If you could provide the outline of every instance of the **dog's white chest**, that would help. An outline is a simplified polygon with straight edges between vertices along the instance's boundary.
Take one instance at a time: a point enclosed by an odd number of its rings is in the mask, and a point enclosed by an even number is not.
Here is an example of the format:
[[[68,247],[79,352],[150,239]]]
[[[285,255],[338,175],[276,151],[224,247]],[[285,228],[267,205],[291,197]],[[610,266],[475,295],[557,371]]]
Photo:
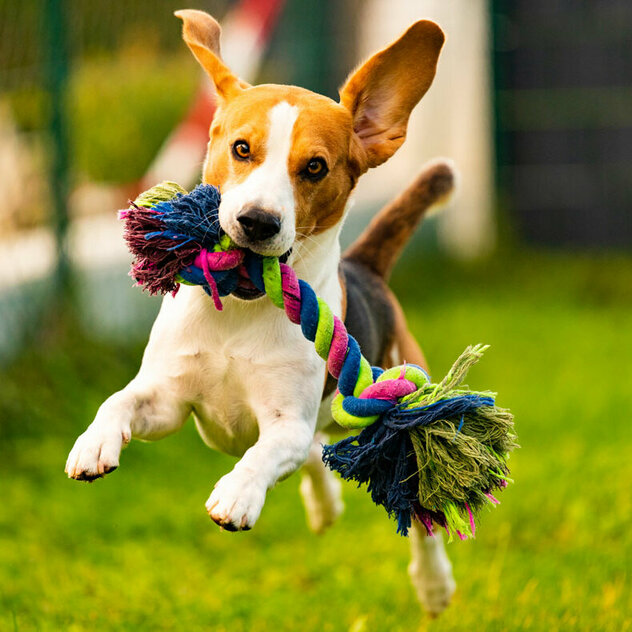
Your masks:
[[[197,369],[200,375],[196,382],[197,391],[193,403],[193,413],[198,431],[208,445],[229,454],[241,456],[245,450],[256,442],[259,432],[256,416],[249,402],[253,390],[257,390],[256,384],[247,378],[255,373],[255,368],[251,360],[236,352],[232,355],[213,357],[210,362],[201,361]]]
[[[167,296],[152,332],[143,363],[150,371],[152,366],[168,370],[173,385],[192,407],[199,433],[210,446],[229,454],[240,455],[257,441],[259,433],[258,421],[262,414],[283,416],[317,409],[324,381],[325,365],[315,352],[312,344],[303,338],[300,328],[289,321],[284,313],[265,298],[249,304],[230,298],[224,301],[224,311],[216,312],[211,301],[200,289],[183,286],[175,299]]]

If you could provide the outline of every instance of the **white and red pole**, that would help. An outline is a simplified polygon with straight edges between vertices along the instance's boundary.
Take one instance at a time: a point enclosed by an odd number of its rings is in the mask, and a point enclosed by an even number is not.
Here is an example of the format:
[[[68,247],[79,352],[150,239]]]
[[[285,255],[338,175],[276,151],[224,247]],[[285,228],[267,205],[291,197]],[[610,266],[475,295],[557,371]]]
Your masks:
[[[130,197],[164,180],[177,181],[187,188],[198,179],[209,136],[209,129],[216,106],[216,97],[212,84],[205,76],[187,114],[169,136],[145,174],[131,189]],[[242,0],[225,17],[222,24],[222,57],[234,73],[246,81],[254,80],[273,28],[277,21],[285,0]]]

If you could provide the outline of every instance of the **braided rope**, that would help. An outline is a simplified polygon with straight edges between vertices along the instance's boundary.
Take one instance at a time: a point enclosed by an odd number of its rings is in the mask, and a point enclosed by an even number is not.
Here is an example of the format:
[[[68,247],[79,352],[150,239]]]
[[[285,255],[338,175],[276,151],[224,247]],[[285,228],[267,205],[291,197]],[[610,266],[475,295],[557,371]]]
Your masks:
[[[351,429],[363,428],[375,422],[379,416],[394,406],[404,397],[413,393],[427,385],[431,381],[426,372],[418,366],[409,364],[391,368],[386,371],[373,370],[367,359],[362,355],[357,341],[348,332],[343,322],[323,299],[319,298],[308,283],[299,279],[292,268],[275,257],[262,257],[261,265],[265,291],[274,305],[284,310],[290,321],[300,326],[304,337],[312,342],[318,355],[326,361],[329,373],[338,380],[338,391],[332,405],[332,413],[335,421],[342,426]],[[204,278],[211,289],[211,293],[217,308],[222,309],[214,273],[237,269],[244,261],[244,250],[234,248],[226,251],[212,252],[202,249],[195,259],[194,266],[202,270]]]
[[[180,284],[201,285],[219,311],[223,308],[221,298],[237,290],[240,277],[246,277],[279,308],[283,309],[291,322],[300,326],[303,336],[310,341],[338,384],[332,404],[332,418],[344,428],[363,429],[360,434],[324,448],[323,460],[345,478],[367,484],[373,500],[398,518],[398,531],[405,535],[413,514],[431,533],[433,521],[462,538],[474,535],[473,509],[498,502],[490,492],[507,484],[506,454],[515,447],[511,413],[495,407],[494,394],[458,388],[470,366],[478,360],[487,347],[479,345],[467,348],[440,384],[431,384],[429,375],[419,366],[406,364],[387,369],[372,367],[341,320],[307,282],[298,278],[294,270],[277,257],[262,256],[237,246],[220,230],[218,217],[219,191],[210,185],[201,185],[188,195],[178,184],[165,182],[140,195],[120,217],[126,221],[125,238],[136,257],[130,274],[151,293],[177,292]],[[429,460],[441,466],[427,468]],[[452,447],[444,442],[449,435]]]
[[[253,257],[251,253],[238,247],[225,235],[215,234],[211,241],[199,250],[192,261],[181,270],[174,280],[179,283],[204,285],[218,311],[222,309],[221,296],[228,294],[236,284],[236,273],[249,257],[247,272],[254,284],[267,294],[274,305],[284,310],[290,321],[301,326],[302,334],[314,344],[316,352],[326,361],[328,371],[338,382],[338,391],[332,403],[332,414],[337,424],[350,429],[363,428],[375,422],[379,416],[397,404],[400,399],[415,392],[430,382],[429,377],[423,369],[414,365],[395,367],[385,371],[374,369],[361,353],[358,343],[348,332],[343,322],[323,299],[318,297],[308,283],[299,279],[292,268],[275,257]],[[171,208],[168,203],[187,194],[177,183],[165,182],[141,194],[133,203],[136,208],[141,207],[156,214],[168,214]],[[172,231],[153,231],[144,236],[148,240],[167,237],[185,244],[191,237]],[[120,215],[124,220],[131,211],[122,211]]]

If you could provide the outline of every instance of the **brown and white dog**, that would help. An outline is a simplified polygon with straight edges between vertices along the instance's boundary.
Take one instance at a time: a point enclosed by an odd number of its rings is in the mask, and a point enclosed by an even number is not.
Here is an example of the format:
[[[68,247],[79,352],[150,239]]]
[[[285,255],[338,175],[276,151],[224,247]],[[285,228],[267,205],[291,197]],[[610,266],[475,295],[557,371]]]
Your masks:
[[[384,282],[394,262],[425,211],[451,193],[454,175],[449,164],[440,161],[426,168],[408,190],[378,214],[355,244],[341,258],[339,236],[350,195],[360,175],[390,158],[405,139],[409,113],[432,84],[444,38],[441,29],[431,21],[415,22],[397,41],[377,53],[353,72],[340,92],[340,102],[294,86],[269,85],[250,86],[232,74],[219,57],[219,24],[207,14],[193,9],[175,13],[183,22],[183,38],[216,87],[219,103],[212,125],[202,180],[220,187],[222,198],[218,216],[222,227],[238,245],[262,254],[279,256],[291,251],[289,263],[342,318],[371,362],[386,367],[405,361],[426,365],[422,352],[407,329],[401,309]],[[217,482],[205,506],[214,522],[231,531],[251,529],[258,518],[269,489],[302,466],[301,490],[311,528],[319,532],[333,522],[342,510],[339,481],[321,463],[322,430],[330,424],[331,384],[326,383],[326,367],[299,329],[245,278],[219,314],[200,287],[183,286],[175,297],[166,296],[150,337],[138,375],[125,388],[105,401],[92,424],[77,440],[67,460],[66,473],[77,480],[93,480],[117,468],[121,449],[130,439],[157,440],[178,430],[192,413],[203,440],[212,447],[242,459]],[[426,538],[424,529],[413,529],[411,538],[413,557],[409,570],[421,601],[432,614],[447,606],[455,586],[440,536]]]

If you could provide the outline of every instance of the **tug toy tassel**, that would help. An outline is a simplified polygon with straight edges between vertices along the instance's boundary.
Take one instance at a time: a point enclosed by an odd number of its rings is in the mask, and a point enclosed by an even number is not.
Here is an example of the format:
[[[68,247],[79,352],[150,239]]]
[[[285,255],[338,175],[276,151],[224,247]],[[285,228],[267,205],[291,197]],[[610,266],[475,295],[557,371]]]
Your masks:
[[[434,385],[425,371],[416,365],[405,365],[385,370],[370,365],[343,323],[305,281],[298,279],[292,268],[277,257],[265,257],[236,246],[220,228],[218,217],[219,189],[202,184],[189,194],[176,184],[165,182],[140,195],[120,216],[125,222],[125,239],[135,257],[130,275],[149,293],[177,292],[180,283],[202,286],[221,311],[221,298],[236,290],[240,278],[247,278],[295,323],[325,361],[330,374],[339,381],[332,407],[333,419],[343,427],[362,430],[359,434],[325,447],[322,460],[344,478],[366,485],[372,499],[398,521],[398,532],[406,536],[412,519],[420,521],[431,535],[435,523],[445,528],[450,537],[474,537],[476,513],[483,507],[499,503],[492,493],[505,487],[509,481],[508,454],[516,445],[511,412],[496,407],[494,393],[472,391],[461,385],[469,368],[480,358],[487,347],[480,345],[467,348],[441,382]]]

